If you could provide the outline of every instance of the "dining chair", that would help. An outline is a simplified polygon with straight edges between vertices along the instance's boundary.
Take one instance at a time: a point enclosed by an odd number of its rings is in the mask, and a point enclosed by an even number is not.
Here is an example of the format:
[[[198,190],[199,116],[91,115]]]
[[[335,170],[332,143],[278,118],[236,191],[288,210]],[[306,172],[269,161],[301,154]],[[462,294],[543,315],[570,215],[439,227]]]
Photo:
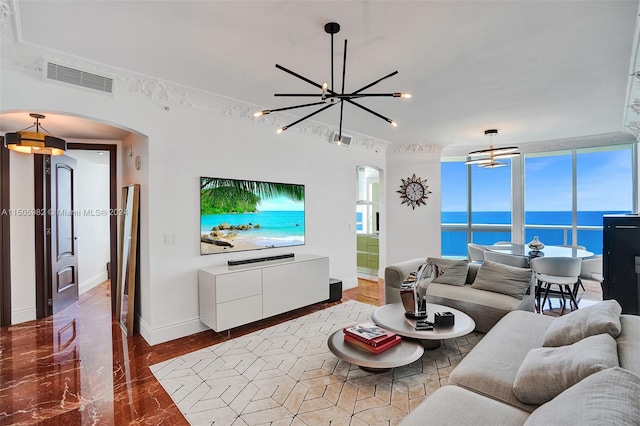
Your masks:
[[[493,243],[493,245],[512,245],[515,243],[508,241],[500,241]]]
[[[497,252],[489,251],[488,250],[484,252],[484,259],[494,262],[508,265],[523,268],[529,268],[529,262],[527,257],[523,256],[514,255]]]
[[[603,254],[599,254],[587,258],[583,258],[579,277],[578,282],[574,289],[574,296],[578,297],[577,296],[579,288],[581,288],[586,291],[582,282],[583,279],[590,280],[594,280],[602,283],[603,279]]]
[[[531,268],[534,272],[536,281],[536,290],[535,294],[540,313],[543,313],[543,308],[554,285],[558,287],[557,293],[559,293],[562,299],[562,308],[560,314],[564,313],[566,305],[565,295],[569,297],[570,301],[577,310],[578,306],[573,290],[576,283],[578,282],[581,268],[582,258],[566,257],[538,257],[531,259],[530,264]],[[540,301],[542,291],[544,291],[544,298],[541,304]]]
[[[484,254],[487,250],[486,251],[486,246],[478,244],[472,243],[468,243],[468,253],[469,261],[477,263],[482,263],[484,260]]]

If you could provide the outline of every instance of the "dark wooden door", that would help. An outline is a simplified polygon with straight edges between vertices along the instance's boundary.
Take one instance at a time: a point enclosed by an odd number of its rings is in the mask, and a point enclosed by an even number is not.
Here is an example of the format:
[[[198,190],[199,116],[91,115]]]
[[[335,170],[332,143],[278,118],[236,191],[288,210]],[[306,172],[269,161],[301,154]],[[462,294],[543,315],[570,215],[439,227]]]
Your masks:
[[[54,314],[78,300],[78,268],[76,248],[77,237],[76,232],[76,216],[82,213],[75,210],[75,174],[76,160],[65,156],[52,156],[50,172],[50,197],[52,213],[48,215],[50,219],[51,263],[51,283],[52,313]]]

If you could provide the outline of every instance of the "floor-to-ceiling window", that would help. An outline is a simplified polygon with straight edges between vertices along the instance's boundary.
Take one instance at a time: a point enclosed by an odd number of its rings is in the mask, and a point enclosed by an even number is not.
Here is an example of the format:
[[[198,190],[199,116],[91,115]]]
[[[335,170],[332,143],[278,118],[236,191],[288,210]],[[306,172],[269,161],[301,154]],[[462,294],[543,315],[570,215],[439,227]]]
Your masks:
[[[442,256],[465,256],[467,243],[491,244],[497,241],[515,240],[516,235],[526,243],[536,236],[546,244],[559,245],[580,245],[595,253],[602,253],[602,216],[606,214],[631,213],[634,208],[634,194],[636,190],[634,163],[635,150],[633,145],[614,146],[525,154],[522,163],[523,186],[512,185],[510,167],[495,169],[483,169],[474,165],[466,166],[463,158],[453,158],[443,159],[441,168],[442,184]],[[517,223],[511,206],[524,204],[523,229],[511,229],[512,220]]]
[[[525,232],[524,241],[529,243],[536,235],[544,244],[562,245],[571,244],[573,239],[572,232],[572,151],[560,151],[558,152],[530,154],[525,155],[524,164],[525,175],[524,182],[525,222]]]
[[[491,244],[497,241],[511,240],[511,160],[506,160],[508,166],[492,169],[464,164],[465,158],[448,158],[441,161],[442,191],[442,210],[441,214],[442,228],[442,244],[441,251],[443,256],[462,257],[467,256],[467,243],[472,242],[480,244]]]
[[[467,167],[464,163],[464,160],[454,159],[444,159],[441,163],[441,175],[443,178],[441,182],[441,222],[443,225],[441,238],[442,250],[442,254],[448,256],[466,256],[466,247],[468,236],[468,212]]]
[[[631,213],[633,209],[633,155],[631,146],[623,146],[605,150],[578,150],[576,163],[577,173],[577,243],[585,246],[596,253],[602,253],[602,215],[607,214]]]
[[[498,241],[511,241],[511,159],[502,159],[501,162],[506,163],[506,166],[497,168],[486,168],[475,165],[468,166],[471,176],[471,235],[471,242],[485,245],[492,244]]]

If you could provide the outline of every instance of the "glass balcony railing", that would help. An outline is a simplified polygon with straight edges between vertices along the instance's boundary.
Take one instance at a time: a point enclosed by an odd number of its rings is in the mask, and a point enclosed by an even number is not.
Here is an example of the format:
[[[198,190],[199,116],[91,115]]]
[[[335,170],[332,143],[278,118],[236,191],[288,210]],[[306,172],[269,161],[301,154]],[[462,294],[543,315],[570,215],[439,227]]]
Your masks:
[[[443,223],[441,227],[442,249],[442,255],[450,257],[462,257],[467,255],[467,233],[471,231],[471,241],[477,244],[490,245],[499,241],[511,241],[511,224],[474,224],[470,227],[466,224],[449,224]],[[546,244],[553,245],[569,245],[573,240],[573,229],[571,225],[551,225],[525,224],[525,242],[533,240],[534,236],[538,236],[539,240]],[[602,226],[577,226],[577,243],[595,254],[602,254]]]

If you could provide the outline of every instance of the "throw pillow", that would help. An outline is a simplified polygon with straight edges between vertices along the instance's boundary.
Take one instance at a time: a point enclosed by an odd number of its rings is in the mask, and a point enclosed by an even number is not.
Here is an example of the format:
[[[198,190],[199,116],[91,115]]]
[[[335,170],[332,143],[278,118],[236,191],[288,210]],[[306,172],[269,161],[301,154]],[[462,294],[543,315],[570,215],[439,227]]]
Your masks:
[[[525,357],[516,375],[513,386],[514,393],[523,403],[539,405],[543,404],[552,399],[562,392],[590,375],[602,370],[619,366],[618,360],[616,340],[606,333],[586,338],[572,345],[553,348],[536,348],[529,351]]]
[[[459,286],[464,286],[466,282],[469,267],[468,260],[461,260],[438,258],[430,258],[426,261],[433,263],[435,267],[435,277],[432,282],[437,283],[454,285]]]
[[[563,392],[555,398],[534,410],[523,426],[545,426],[554,424],[563,425],[571,425],[628,426],[637,425],[640,418],[640,377],[630,371],[618,367],[614,367],[591,375]]]
[[[477,289],[490,291],[511,296],[518,299],[523,299],[524,295],[530,287],[532,282],[533,273],[531,269],[521,268],[485,260],[478,270],[476,277],[471,287]]]
[[[543,346],[560,346],[569,345],[589,336],[604,333],[610,334],[613,338],[617,337],[621,330],[620,317],[622,309],[617,301],[613,300],[607,300],[587,307],[576,310],[566,315],[557,318],[548,329],[545,334],[543,342]]]

